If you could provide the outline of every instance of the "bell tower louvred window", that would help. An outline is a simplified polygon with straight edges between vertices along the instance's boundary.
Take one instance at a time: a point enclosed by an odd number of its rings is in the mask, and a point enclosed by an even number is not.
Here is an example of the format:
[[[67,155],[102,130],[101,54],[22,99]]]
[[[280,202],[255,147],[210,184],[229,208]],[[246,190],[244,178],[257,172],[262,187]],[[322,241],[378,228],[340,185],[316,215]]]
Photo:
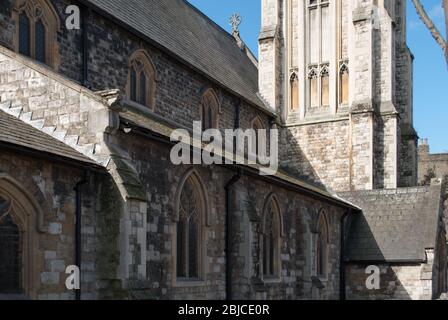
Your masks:
[[[309,93],[309,105],[311,108],[322,107],[328,107],[330,104],[330,69],[331,45],[330,4],[330,0],[308,0],[308,57],[307,57],[309,73],[308,79]]]

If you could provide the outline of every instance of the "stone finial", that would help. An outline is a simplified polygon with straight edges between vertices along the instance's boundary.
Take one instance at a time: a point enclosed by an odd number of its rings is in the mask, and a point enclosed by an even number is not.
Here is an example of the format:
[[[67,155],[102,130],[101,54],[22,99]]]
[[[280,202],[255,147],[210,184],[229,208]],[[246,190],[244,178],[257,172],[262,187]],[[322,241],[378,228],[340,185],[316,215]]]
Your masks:
[[[242,21],[242,17],[237,13],[234,13],[229,19],[230,24],[232,27],[232,35],[234,38],[238,46],[248,57],[254,65],[258,67],[258,63],[257,59],[253,54],[248,48],[242,39],[241,39],[239,31],[239,27]]]
[[[238,34],[239,32],[239,27],[242,21],[242,18],[240,14],[236,13],[234,13],[229,19],[230,24],[232,28],[232,34]]]

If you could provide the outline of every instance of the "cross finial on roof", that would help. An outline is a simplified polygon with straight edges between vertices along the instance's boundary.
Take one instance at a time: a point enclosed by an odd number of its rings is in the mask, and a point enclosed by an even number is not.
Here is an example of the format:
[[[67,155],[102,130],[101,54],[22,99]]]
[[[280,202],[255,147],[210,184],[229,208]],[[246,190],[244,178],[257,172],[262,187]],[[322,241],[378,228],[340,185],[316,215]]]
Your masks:
[[[232,27],[232,33],[238,33],[239,31],[239,27],[242,21],[242,18],[240,14],[236,13],[232,15],[229,20],[230,24]]]

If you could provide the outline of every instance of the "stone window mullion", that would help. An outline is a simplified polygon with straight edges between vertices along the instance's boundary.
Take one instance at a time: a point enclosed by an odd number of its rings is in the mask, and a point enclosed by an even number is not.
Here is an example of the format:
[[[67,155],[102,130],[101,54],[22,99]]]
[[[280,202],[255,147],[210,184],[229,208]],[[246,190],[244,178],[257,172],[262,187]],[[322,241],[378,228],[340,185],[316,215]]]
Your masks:
[[[329,95],[329,84],[325,88],[328,92],[324,93],[322,71],[325,67],[327,74],[329,71],[329,63],[328,59],[329,52],[324,53],[324,41],[329,41],[325,37],[329,37],[324,30],[324,26],[328,27],[330,12],[329,11],[330,2],[327,0],[308,0],[308,21],[307,25],[308,31],[308,53],[309,55],[307,59],[309,73],[314,67],[317,71],[317,84],[313,82],[315,79],[309,76],[308,81],[309,92],[308,105],[311,108],[324,106],[322,98],[324,94]],[[317,95],[317,104],[313,102],[313,94]],[[326,14],[324,15],[323,10],[327,10]],[[325,16],[328,20],[323,20]],[[317,36],[317,40],[312,38]]]

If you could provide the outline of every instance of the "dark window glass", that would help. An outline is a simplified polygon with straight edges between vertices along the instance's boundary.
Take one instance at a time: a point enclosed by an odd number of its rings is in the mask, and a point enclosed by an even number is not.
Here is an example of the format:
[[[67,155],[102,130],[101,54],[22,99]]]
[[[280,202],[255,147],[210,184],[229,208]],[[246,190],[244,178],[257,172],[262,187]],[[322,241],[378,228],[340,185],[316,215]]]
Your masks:
[[[275,276],[275,260],[277,256],[277,251],[276,247],[277,235],[276,228],[278,227],[274,215],[276,214],[271,207],[268,213],[265,218],[265,233],[263,237],[263,272],[264,276],[271,277]]]
[[[43,23],[42,23],[40,19],[35,25],[35,59],[43,63],[47,63],[46,62],[45,35],[45,27]]]
[[[202,126],[203,130],[214,129],[215,129],[218,124],[218,115],[219,107],[215,98],[212,93],[207,93],[203,96],[202,101],[202,115],[201,113],[202,121]]]
[[[253,128],[255,131],[254,144],[252,147],[252,151],[258,156],[256,157],[260,156],[259,151],[261,151],[260,144],[265,142],[264,141],[264,140],[259,138],[260,130],[263,130],[263,128],[258,121],[253,124]]]
[[[274,238],[272,234],[269,234],[264,237],[264,275],[270,277],[274,276],[274,259],[275,253]]]
[[[10,215],[9,214],[0,219],[0,293],[21,293],[21,260],[20,237],[19,227],[15,225]]]
[[[213,124],[213,112],[210,107],[208,110],[208,129],[210,129],[214,127]]]
[[[324,259],[325,261],[324,254],[324,247],[325,249],[324,239],[322,239],[322,234],[319,235],[319,240],[317,252],[318,260],[317,267],[318,267],[317,271],[318,275],[323,275],[324,273]]]
[[[319,230],[317,242],[316,255],[316,261],[317,275],[321,276],[325,276],[326,272],[327,264],[327,242],[328,232],[326,223],[322,220],[319,224]]]
[[[210,129],[214,128],[214,114],[212,109],[208,104],[204,104],[202,108],[202,127],[204,131]]]
[[[130,99],[133,101],[137,102],[137,76],[134,68],[131,68],[130,81]]]
[[[207,105],[203,105],[202,108],[202,128],[204,131],[208,129],[209,129],[208,120],[208,116],[209,112],[208,107]]]
[[[19,53],[20,53],[24,55],[30,56],[30,21],[26,14],[25,13],[21,13],[19,19]]]
[[[190,218],[189,225],[189,242],[188,240],[189,246],[189,277],[192,278],[198,278],[198,252],[197,254],[198,246],[198,235],[197,233],[198,225],[196,217],[196,214]]]
[[[187,181],[181,195],[181,201],[179,211],[179,221],[177,225],[177,277],[189,280],[197,280],[199,277],[199,221],[198,210],[199,204],[197,203],[198,199],[191,182]]]
[[[185,217],[181,217],[178,223],[177,228],[177,277],[180,278],[184,278],[188,275],[186,273],[185,262],[186,258],[185,237]]]
[[[275,255],[274,248],[275,248],[274,241],[274,236],[272,232],[271,232],[269,240],[270,240],[270,254],[269,267],[268,271],[269,275],[274,276],[274,263],[275,263],[274,259]]]
[[[139,99],[139,103],[143,105],[146,105],[146,77],[144,73],[145,72],[141,72],[140,79],[140,86]]]
[[[268,250],[268,246],[269,242],[267,236],[264,236],[263,239],[263,267],[264,275],[267,275],[268,273],[268,268],[269,254],[270,250]]]

